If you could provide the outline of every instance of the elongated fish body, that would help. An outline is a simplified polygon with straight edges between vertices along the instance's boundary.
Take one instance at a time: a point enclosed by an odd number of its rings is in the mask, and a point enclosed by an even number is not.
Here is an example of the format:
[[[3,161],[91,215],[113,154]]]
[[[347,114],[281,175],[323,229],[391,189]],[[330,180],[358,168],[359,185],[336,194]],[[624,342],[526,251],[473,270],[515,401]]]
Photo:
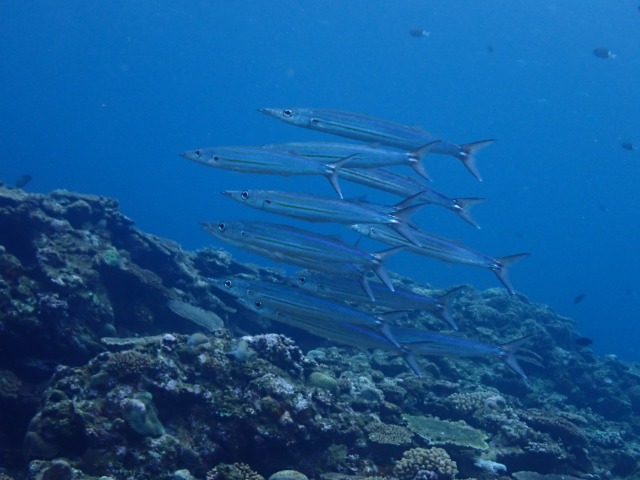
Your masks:
[[[369,223],[387,225],[409,241],[419,246],[413,239],[413,233],[418,231],[409,221],[410,215],[423,206],[422,204],[405,207],[410,198],[395,206],[387,206],[344,200],[321,196],[293,192],[269,190],[237,190],[235,191],[222,191],[223,194],[243,204],[259,209],[312,222],[329,222],[346,224]]]
[[[318,322],[316,317],[303,314],[286,313],[257,296],[251,295],[237,298],[240,303],[255,312],[263,314],[269,319],[281,322],[331,340],[360,348],[370,348],[394,351],[402,356],[416,373],[420,376],[420,371],[414,355],[497,359],[502,361],[526,381],[526,375],[518,363],[516,355],[522,344],[529,340],[530,336],[520,338],[500,346],[482,343],[418,329],[391,326],[388,333],[399,342],[400,346],[376,329],[363,324]]]
[[[413,152],[400,151],[384,148],[359,144],[327,142],[300,142],[264,145],[264,148],[286,152],[326,164],[331,164],[345,158],[349,158],[349,168],[373,168],[396,165],[405,165],[411,167],[420,175],[429,181],[429,177],[424,166],[424,158],[436,145],[439,141],[435,141],[422,146]]]
[[[347,324],[352,325],[362,325],[379,331],[391,342],[398,347],[398,343],[394,340],[389,330],[389,325],[375,316],[335,302],[309,294],[297,288],[271,283],[232,278],[214,280],[213,285],[237,297],[246,298],[255,302],[259,302],[287,315],[300,316],[307,318],[312,318],[317,322],[324,325],[333,324],[338,326]]]
[[[247,173],[281,175],[285,176],[300,175],[321,175],[327,177],[338,194],[342,198],[341,190],[337,180],[337,168],[348,160],[344,158],[336,159],[331,163],[323,163],[282,151],[271,150],[260,147],[242,146],[233,146],[229,147],[220,147],[202,148],[180,153],[183,157],[210,167]]]
[[[382,263],[388,256],[400,250],[404,247],[395,247],[386,251],[377,253],[370,253],[345,243],[334,237],[318,234],[286,225],[263,222],[240,221],[224,221],[216,225],[208,224],[206,230],[214,235],[242,248],[254,249],[261,252],[265,250],[272,253],[273,257],[284,258],[306,258],[316,262],[327,262],[333,264],[348,264],[359,265],[362,272],[373,271],[387,287],[391,291],[395,290]]]
[[[404,198],[414,196],[416,201],[430,204],[451,210],[476,228],[481,228],[470,214],[470,209],[475,205],[487,199],[481,198],[455,198],[449,197],[431,188],[415,178],[398,174],[390,170],[382,168],[374,168],[366,169],[349,167],[338,170],[338,176],[342,179],[388,192]]]
[[[236,300],[242,305],[250,310],[271,320],[304,330],[314,335],[340,343],[363,349],[378,349],[397,352],[402,357],[417,376],[422,377],[422,374],[412,353],[396,346],[377,330],[354,324],[345,324],[339,325],[318,323],[313,317],[299,316],[283,313],[259,300],[241,297]]]
[[[448,323],[451,328],[458,330],[457,326],[450,314],[448,306],[451,299],[466,287],[457,287],[436,298],[418,294],[409,290],[397,288],[393,294],[378,283],[371,283],[370,286],[378,304],[393,310],[416,310],[429,312]],[[346,278],[324,275],[309,270],[296,273],[293,280],[299,287],[316,295],[329,298],[336,298],[359,304],[369,303],[370,299],[363,292],[358,284]]]
[[[405,246],[407,251],[441,260],[445,262],[475,266],[488,269],[494,272],[500,281],[511,294],[516,293],[507,275],[507,267],[529,255],[528,253],[519,254],[503,257],[491,257],[463,246],[439,236],[422,231],[416,231],[413,235],[416,242],[409,243],[404,238],[397,235],[393,232],[375,225],[364,225],[360,224],[351,226],[356,231],[361,234],[388,244],[398,246]]]
[[[444,141],[419,128],[400,124],[356,113],[326,109],[288,108],[260,108],[259,111],[273,117],[297,126],[367,142],[382,144],[405,150],[412,151],[432,142],[440,140],[430,152],[453,156],[462,162],[469,171],[481,181],[481,177],[475,166],[474,152],[491,144],[495,140],[488,140],[460,145]]]
[[[394,336],[402,346],[417,355],[468,357],[493,358],[501,360],[522,377],[526,380],[526,375],[518,363],[515,354],[518,350],[531,336],[524,337],[499,346],[477,342],[418,329],[412,329],[401,327],[393,327],[392,332]]]
[[[216,238],[236,247],[271,259],[275,261],[323,272],[332,275],[343,276],[355,279],[362,282],[365,292],[370,290],[364,284],[368,284],[366,277],[367,270],[355,264],[320,261],[305,257],[294,255],[288,255],[270,248],[262,248],[243,241],[239,241],[225,234],[224,229],[218,224],[203,222],[201,224],[202,229]]]

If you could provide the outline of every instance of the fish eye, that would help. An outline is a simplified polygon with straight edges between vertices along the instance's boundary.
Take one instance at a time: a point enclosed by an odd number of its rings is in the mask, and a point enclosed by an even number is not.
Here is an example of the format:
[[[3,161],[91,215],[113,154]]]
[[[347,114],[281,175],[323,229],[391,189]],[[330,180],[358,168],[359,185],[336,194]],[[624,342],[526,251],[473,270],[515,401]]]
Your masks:
[[[286,109],[282,112],[285,117],[289,118],[293,116],[293,113],[291,109]]]
[[[255,302],[254,303],[254,304],[257,309],[261,309],[262,307],[262,302],[257,301]]]
[[[304,276],[300,276],[299,279],[298,278],[300,284],[304,285],[306,282],[306,277]]]
[[[212,156],[212,160],[214,161],[218,161],[219,159],[219,157],[217,155],[213,155],[215,156]]]
[[[249,192],[247,191],[243,191],[241,194],[241,198],[246,200],[247,199],[249,198]]]
[[[224,283],[224,286],[228,288],[230,288],[232,286],[232,282],[230,280],[226,280]]]
[[[224,223],[220,223],[218,224],[218,228],[220,231],[224,231],[226,229],[226,225]]]
[[[194,153],[195,157],[198,158],[200,157],[202,152],[200,151],[202,150],[195,150]]]

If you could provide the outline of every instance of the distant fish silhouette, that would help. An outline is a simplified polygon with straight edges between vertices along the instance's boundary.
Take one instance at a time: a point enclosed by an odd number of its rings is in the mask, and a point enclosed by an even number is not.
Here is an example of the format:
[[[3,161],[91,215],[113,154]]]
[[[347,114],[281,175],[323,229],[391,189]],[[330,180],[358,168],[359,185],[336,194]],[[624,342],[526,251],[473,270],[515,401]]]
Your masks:
[[[593,344],[593,340],[591,338],[580,336],[582,337],[578,337],[575,341],[576,344],[580,346],[588,346],[592,344]]]
[[[632,151],[638,149],[638,147],[634,144],[631,142],[626,141],[628,142],[622,142],[622,148],[626,150]]]
[[[409,30],[409,34],[414,37],[419,37],[417,38],[424,37],[429,37],[431,33],[431,32],[425,30],[421,28],[415,27],[417,28],[412,28]]]
[[[574,304],[578,304],[579,303],[585,298],[586,294],[581,294],[577,296],[576,296],[573,301]]]
[[[27,174],[23,174],[25,175],[22,175],[16,180],[15,185],[16,188],[22,188],[28,184],[32,179],[31,175]]]
[[[593,55],[599,58],[607,59],[616,57],[616,55],[607,48],[603,47],[600,47],[596,48],[592,51]]]

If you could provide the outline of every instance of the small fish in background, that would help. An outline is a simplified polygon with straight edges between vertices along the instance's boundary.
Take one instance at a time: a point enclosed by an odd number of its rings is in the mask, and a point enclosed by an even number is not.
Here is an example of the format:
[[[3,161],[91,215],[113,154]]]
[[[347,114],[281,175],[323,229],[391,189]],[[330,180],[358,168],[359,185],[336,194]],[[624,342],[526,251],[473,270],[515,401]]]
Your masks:
[[[633,151],[638,149],[638,145],[637,147],[634,143],[628,141],[621,143],[622,148],[626,150]]]
[[[32,179],[31,175],[27,174],[22,174],[15,182],[15,187],[21,189],[27,185]]]
[[[603,47],[600,47],[596,48],[592,51],[593,55],[599,58],[606,59],[613,58],[611,59],[616,58],[616,55],[607,48]]]
[[[592,343],[593,345],[593,340],[590,338],[582,336],[579,337],[575,339],[575,343],[580,346],[585,346],[583,347],[590,346]]]
[[[424,37],[428,37],[432,34],[430,32],[418,27],[415,28],[411,28],[409,31],[409,34],[414,37],[418,37],[419,38]]]
[[[586,294],[580,294],[574,298],[573,302],[574,304],[578,304],[583,301],[584,297],[585,299]]]

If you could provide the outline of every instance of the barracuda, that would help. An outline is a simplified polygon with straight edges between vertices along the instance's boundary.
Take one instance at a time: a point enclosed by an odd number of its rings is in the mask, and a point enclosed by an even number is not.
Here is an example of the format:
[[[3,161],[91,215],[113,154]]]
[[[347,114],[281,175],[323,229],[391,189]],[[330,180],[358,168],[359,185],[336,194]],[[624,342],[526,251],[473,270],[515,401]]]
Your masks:
[[[183,152],[179,155],[185,158],[210,167],[247,173],[284,175],[282,176],[303,175],[321,175],[326,177],[341,198],[343,197],[338,181],[337,170],[351,159],[347,156],[340,158],[334,158],[331,163],[323,163],[282,151],[271,150],[260,147],[240,146],[214,147],[197,149]]]
[[[238,190],[236,191],[222,191],[223,194],[239,202],[252,207],[278,214],[315,222],[329,222],[347,224],[365,223],[382,224],[387,225],[407,240],[416,245],[420,245],[414,238],[414,232],[419,232],[410,220],[410,216],[426,204],[410,205],[415,200],[411,197],[394,206],[388,206],[352,201],[341,200],[328,197],[283,191],[265,190]]]
[[[381,144],[411,151],[415,150],[429,143],[440,140],[431,151],[435,153],[453,156],[462,162],[465,166],[478,180],[482,179],[475,165],[475,153],[495,141],[491,139],[460,145],[444,141],[419,128],[396,123],[356,113],[326,109],[290,108],[258,108],[261,112],[290,124],[327,133],[363,141]]]
[[[407,350],[395,346],[380,332],[358,325],[345,324],[340,326],[319,324],[312,318],[285,314],[259,301],[241,297],[236,299],[244,307],[270,320],[286,324],[290,326],[304,330],[314,335],[340,343],[363,349],[377,349],[395,352],[401,356],[418,377],[423,376],[413,354]]]
[[[508,276],[507,268],[518,261],[530,255],[525,253],[502,257],[491,257],[475,251],[446,239],[423,231],[416,231],[413,235],[416,242],[409,243],[402,237],[397,235],[393,232],[374,225],[356,224],[351,227],[359,233],[373,239],[395,246],[405,246],[407,251],[437,259],[450,263],[454,263],[485,268],[494,272],[500,281],[511,294],[516,293]]]
[[[392,332],[394,336],[402,346],[417,355],[446,356],[467,357],[494,358],[502,361],[525,380],[527,377],[518,362],[515,354],[532,335],[526,336],[501,345],[486,344],[460,338],[443,335],[423,330],[398,327],[393,327]],[[536,363],[536,358],[524,357]]]
[[[214,286],[236,297],[248,298],[254,301],[259,301],[273,309],[288,315],[299,316],[312,319],[320,325],[331,325],[339,327],[346,325],[359,325],[368,327],[381,333],[394,345],[399,348],[399,344],[395,340],[390,332],[388,323],[376,316],[307,293],[297,288],[271,283],[232,278],[212,280]]]
[[[333,237],[318,234],[286,225],[263,222],[240,221],[226,221],[215,224],[202,224],[205,230],[218,238],[240,247],[258,252],[267,251],[272,258],[278,258],[287,263],[287,259],[296,259],[305,258],[315,262],[324,262],[332,264],[349,264],[358,265],[361,272],[373,271],[392,293],[394,288],[383,263],[389,257],[405,247],[395,247],[381,252],[371,253],[349,245]]]
[[[415,201],[422,202],[449,209],[458,215],[464,220],[479,229],[479,224],[471,217],[470,210],[474,205],[487,200],[483,198],[455,198],[449,197],[429,187],[422,182],[415,178],[398,174],[387,169],[379,168],[364,169],[360,168],[352,168],[341,168],[338,172],[338,176],[342,179],[388,192],[404,198],[414,196]]]
[[[430,180],[424,165],[425,156],[440,142],[436,140],[420,147],[416,150],[411,152],[398,151],[379,147],[357,144],[326,142],[300,142],[264,145],[264,148],[288,153],[313,160],[318,162],[331,164],[344,158],[350,158],[349,168],[372,168],[395,165],[405,165],[410,167],[425,179]]]
[[[452,329],[457,330],[458,328],[449,311],[449,303],[467,287],[456,287],[437,297],[421,295],[409,290],[398,288],[392,294],[377,283],[371,283],[370,287],[377,301],[380,305],[393,310],[398,309],[424,311],[428,312],[447,323]],[[316,295],[328,298],[337,298],[359,304],[368,303],[369,298],[364,295],[358,284],[353,283],[347,279],[338,277],[330,277],[309,270],[296,273],[293,282],[299,287]]]
[[[497,359],[504,363],[526,381],[527,376],[519,364],[516,354],[533,335],[526,336],[501,345],[493,345],[431,332],[424,330],[391,326],[388,331],[397,342],[391,340],[376,329],[364,324],[339,322],[335,323],[319,322],[315,316],[302,313],[287,313],[267,301],[260,295],[238,296],[238,301],[246,307],[268,318],[334,341],[361,348],[372,348],[396,352],[402,356],[416,374],[421,375],[414,355]],[[534,352],[528,352],[531,356],[519,357],[539,364],[539,358]]]

